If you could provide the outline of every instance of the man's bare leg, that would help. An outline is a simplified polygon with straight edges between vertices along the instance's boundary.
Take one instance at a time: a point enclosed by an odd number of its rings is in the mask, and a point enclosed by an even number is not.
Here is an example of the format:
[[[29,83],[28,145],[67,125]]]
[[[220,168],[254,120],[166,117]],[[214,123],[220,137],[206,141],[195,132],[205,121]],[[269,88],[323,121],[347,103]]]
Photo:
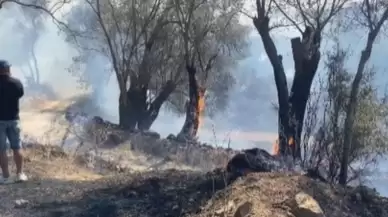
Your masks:
[[[17,171],[16,172],[16,180],[17,182],[22,181],[27,181],[27,177],[23,172],[23,163],[22,146],[20,134],[20,130],[19,123],[18,121],[10,121],[8,127],[6,131],[7,136],[10,143],[10,147],[13,151],[13,155],[16,166]]]
[[[8,160],[7,151],[5,150],[1,150],[0,153],[0,164],[2,171],[3,178],[9,178],[10,174],[8,164]]]
[[[10,174],[8,166],[8,162],[7,149],[8,149],[7,142],[7,137],[6,130],[7,124],[2,121],[0,121],[0,166],[2,170],[2,174],[3,178],[9,178]]]
[[[19,174],[23,173],[23,162],[24,158],[22,153],[22,149],[16,149],[18,150],[13,150],[13,155],[14,161],[16,165],[16,173]]]

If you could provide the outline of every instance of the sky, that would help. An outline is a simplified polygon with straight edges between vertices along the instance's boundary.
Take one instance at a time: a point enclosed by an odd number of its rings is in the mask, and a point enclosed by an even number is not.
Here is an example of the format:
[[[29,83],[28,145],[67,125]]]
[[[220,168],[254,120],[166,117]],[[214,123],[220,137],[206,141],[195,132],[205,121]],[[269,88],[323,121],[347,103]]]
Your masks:
[[[234,148],[238,149],[258,146],[268,150],[276,137],[277,125],[277,116],[273,106],[276,101],[276,90],[271,66],[263,49],[261,40],[257,32],[253,29],[250,35],[250,43],[249,56],[238,64],[235,75],[240,83],[232,93],[230,110],[212,119],[206,118],[204,128],[199,131],[200,140],[219,146],[226,146],[230,144]],[[61,97],[66,98],[79,93],[78,85],[75,78],[70,74],[68,69],[73,62],[72,57],[76,56],[76,51],[67,44],[55,25],[50,19],[45,22],[46,26],[36,44],[36,52],[43,82],[50,84]],[[22,68],[27,66],[21,60],[21,56],[26,52],[20,44],[22,36],[15,27],[15,17],[22,17],[21,12],[14,8],[0,9],[0,59],[6,59],[13,63],[13,70],[15,75],[23,80]],[[100,105],[105,114],[105,119],[117,122],[118,90],[115,77],[107,77],[104,90],[99,96],[95,98],[96,104]],[[370,62],[375,66],[378,72],[375,83],[382,92],[388,82],[387,75],[388,66],[387,57],[388,40],[380,39],[375,45]],[[163,137],[171,133],[175,134],[179,132],[184,122],[184,117],[175,115],[170,112],[163,110],[151,129],[159,132]],[[349,70],[355,71],[360,53],[365,42],[365,33],[359,32],[341,35],[340,41],[343,46],[349,48],[353,54],[348,61]],[[293,76],[293,67],[290,40],[290,36],[295,36],[295,32],[283,32],[274,35],[274,39],[279,52],[283,56],[286,75],[290,81]],[[322,42],[322,52],[331,49],[332,45],[328,42]],[[250,20],[245,17],[241,19],[245,24],[250,25]],[[322,60],[318,73],[324,73]],[[96,73],[108,73],[99,71],[96,67]],[[384,193],[388,195],[388,191],[386,188]]]

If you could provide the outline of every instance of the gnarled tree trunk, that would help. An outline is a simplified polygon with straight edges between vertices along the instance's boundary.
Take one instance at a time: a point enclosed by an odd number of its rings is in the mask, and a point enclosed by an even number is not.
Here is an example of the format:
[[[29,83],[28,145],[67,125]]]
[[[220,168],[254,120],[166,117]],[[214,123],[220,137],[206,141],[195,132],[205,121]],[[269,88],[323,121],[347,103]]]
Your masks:
[[[321,38],[320,35],[320,31],[312,31],[307,27],[302,39],[302,42],[299,37],[291,40],[293,55],[295,70],[295,74],[292,85],[290,94],[288,99],[290,108],[289,116],[289,138],[292,138],[288,145],[291,145],[293,156],[300,159],[301,157],[301,144],[300,144],[303,127],[305,112],[310,93],[311,86],[319,64],[320,58],[319,46]]]
[[[152,125],[158,116],[160,110],[163,104],[168,98],[175,89],[176,85],[173,81],[168,81],[164,86],[161,91],[151,103],[148,102],[147,97],[147,93],[148,89],[146,86],[140,87],[132,85],[126,93],[120,94],[119,103],[119,123],[121,127],[125,129],[132,130],[138,129],[142,131],[149,130]],[[125,102],[123,97],[127,97]]]
[[[140,120],[142,120],[144,112],[147,107],[147,89],[143,88],[143,89],[132,87],[126,92],[120,94],[119,103],[119,123],[122,128],[129,130],[135,130],[137,127]],[[123,98],[126,97],[126,99]]]
[[[150,104],[146,110],[144,112],[140,121],[139,119],[138,128],[141,130],[149,130],[152,125],[158,116],[161,108],[163,104],[168,98],[176,88],[176,84],[172,81],[170,79],[164,86],[161,91],[157,96]]]
[[[263,43],[264,48],[270,61],[274,71],[274,76],[277,89],[279,107],[278,114],[278,130],[279,152],[282,155],[292,154],[294,158],[301,158],[300,138],[303,127],[303,123],[305,111],[310,92],[311,85],[317,69],[320,58],[319,48],[321,39],[319,30],[312,31],[312,28],[306,27],[302,40],[298,37],[291,40],[295,66],[295,75],[290,93],[289,95],[287,82],[281,55],[279,55],[274,42],[270,35],[269,22],[269,18],[266,16],[254,19],[254,24],[260,35]]]
[[[277,89],[278,101],[279,105],[278,116],[278,131],[279,151],[281,155],[285,155],[288,151],[287,144],[287,135],[289,131],[288,126],[288,93],[287,82],[283,66],[282,60],[282,56],[278,54],[276,47],[270,35],[269,22],[269,17],[263,17],[262,19],[256,18],[253,20],[254,24],[260,35],[263,43],[264,48],[270,61],[274,71],[274,76]]]
[[[195,75],[196,75],[196,69],[192,66],[186,66],[187,70],[189,79],[189,100],[186,105],[186,118],[183,126],[180,132],[177,137],[180,139],[189,140],[195,139],[196,137],[199,124],[199,116],[200,114],[198,105],[199,101],[199,87],[198,82]]]

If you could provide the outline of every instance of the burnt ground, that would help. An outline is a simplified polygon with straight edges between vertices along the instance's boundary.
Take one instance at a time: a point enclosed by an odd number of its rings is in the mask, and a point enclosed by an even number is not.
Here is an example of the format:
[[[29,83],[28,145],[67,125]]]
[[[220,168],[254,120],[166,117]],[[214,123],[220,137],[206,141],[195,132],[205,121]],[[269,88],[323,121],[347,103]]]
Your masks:
[[[107,162],[103,159],[99,160],[97,167],[105,167],[104,171],[85,166],[87,160],[72,157],[57,148],[48,146],[32,146],[27,153],[26,171],[30,178],[29,182],[4,186],[0,185],[0,217],[32,217],[59,216],[122,217],[126,216],[141,217],[184,216],[189,217],[245,217],[249,216],[262,217],[322,217],[323,215],[295,212],[295,204],[287,201],[302,192],[312,197],[308,204],[317,202],[327,217],[388,217],[388,199],[379,196],[368,188],[342,188],[325,184],[298,174],[272,173],[254,173],[236,181],[230,185],[225,185],[225,174],[221,171],[213,172],[214,168],[225,167],[230,157],[234,155],[235,151],[203,145],[193,141],[178,142],[173,139],[162,139],[157,135],[144,135],[140,133],[116,132],[109,129],[107,122],[100,121],[87,130],[92,132],[92,145],[99,144],[97,148],[107,148],[115,160],[123,157],[128,163],[118,170],[115,162]],[[186,165],[205,172],[166,169],[150,170],[150,165],[138,167],[139,161],[143,158],[146,164],[155,159],[171,162],[172,168],[180,168],[179,165]],[[32,113],[27,116],[38,118],[22,129],[33,134],[44,131],[42,114]],[[48,106],[50,111],[59,114],[53,118],[57,120],[59,116],[64,116],[68,103],[62,105]],[[248,204],[244,214],[236,215],[242,204]],[[65,128],[66,121],[57,124],[60,129]],[[63,137],[59,133],[54,132],[53,138]],[[129,138],[129,146],[120,144]],[[136,156],[129,161],[129,153]],[[136,172],[132,171],[135,166],[140,168]],[[37,135],[48,137],[43,133]],[[122,155],[112,155],[120,152]]]
[[[173,217],[198,212],[200,207],[206,203],[211,197],[215,191],[222,189],[225,185],[221,179],[222,176],[214,177],[210,174],[189,173],[176,171],[164,171],[159,172],[140,174],[123,174],[106,181],[103,185],[110,185],[109,187],[105,186],[103,188],[87,191],[78,199],[69,201],[41,203],[31,207],[31,209],[43,213],[43,216],[84,217],[88,216],[92,217],[103,216],[109,217],[140,216]]]
[[[80,164],[78,159],[71,158],[57,147],[37,146],[29,149],[27,154],[26,173],[31,177],[29,181],[24,183],[0,186],[1,201],[0,206],[1,216],[13,216],[17,217],[38,216],[108,216],[180,216],[186,213],[197,212],[199,207],[205,203],[216,191],[225,187],[224,175],[221,171],[217,172],[207,173],[173,170],[134,172],[125,171],[120,173],[115,172],[100,174]],[[22,199],[24,203],[18,204]]]
[[[255,173],[239,179],[230,185],[226,186],[225,175],[221,170],[205,173],[200,172],[171,170],[139,172],[135,173],[130,172],[98,174],[80,165],[76,159],[69,158],[66,154],[55,148],[42,147],[29,150],[27,157],[26,172],[32,177],[29,182],[4,186],[0,186],[1,200],[0,206],[1,216],[10,217],[49,216],[62,217],[123,217],[132,216],[137,217],[218,216],[228,216],[239,217],[233,214],[238,205],[245,202],[250,204],[250,216],[263,217],[308,217],[320,215],[300,215],[292,214],[292,208],[282,205],[286,199],[292,197],[298,192],[303,192],[313,197],[319,204],[327,217],[388,217],[388,202],[387,198],[380,197],[370,189],[364,188],[351,188],[345,189],[325,184],[297,174],[263,173]]]

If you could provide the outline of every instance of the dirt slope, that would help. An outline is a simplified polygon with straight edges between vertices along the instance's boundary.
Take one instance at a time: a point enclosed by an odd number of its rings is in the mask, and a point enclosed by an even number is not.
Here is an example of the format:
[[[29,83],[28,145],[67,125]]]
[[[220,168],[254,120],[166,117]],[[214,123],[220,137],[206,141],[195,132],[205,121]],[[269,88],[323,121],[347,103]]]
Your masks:
[[[27,150],[26,173],[31,177],[30,182],[0,186],[1,200],[0,206],[1,216],[11,217],[48,216],[145,216],[165,216],[160,213],[165,213],[169,216],[178,216],[185,208],[188,212],[194,210],[201,204],[211,197],[212,193],[216,190],[211,177],[198,172],[167,170],[148,172],[137,172],[109,173],[99,174],[79,164],[79,160],[70,157],[57,147],[43,146],[37,146]],[[226,186],[222,184],[217,186]],[[17,204],[24,201],[25,203]]]
[[[92,157],[92,161],[99,159],[106,161],[115,161],[120,170],[123,168],[135,171],[148,171],[156,169],[203,170],[209,171],[220,165],[225,165],[228,160],[228,155],[234,155],[222,149],[221,151],[214,150],[212,146],[198,146],[197,143],[177,143],[170,140],[156,137],[149,137],[137,134],[132,134],[112,129],[104,124],[91,124],[88,130],[81,130],[68,122],[65,117],[65,113],[69,108],[86,113],[97,109],[91,109],[86,96],[79,96],[64,100],[52,101],[35,98],[30,99],[25,102],[21,113],[21,124],[22,132],[27,136],[26,140],[30,140],[34,143],[63,146],[66,151],[74,152],[77,148],[76,154],[85,154]],[[115,145],[103,145],[112,133],[118,137],[129,137],[120,142],[120,146]],[[87,119],[92,119],[93,115],[88,113]],[[77,149],[80,144],[82,139],[82,149]],[[86,131],[94,131],[93,135],[88,132],[84,135]],[[70,133],[66,134],[70,126]]]
[[[58,147],[44,146],[34,144],[27,150],[26,171],[31,178],[29,182],[4,186],[0,186],[0,217],[158,217],[249,217],[323,217],[388,217],[388,202],[386,198],[378,197],[375,192],[365,188],[343,189],[322,183],[297,174],[256,173],[238,180],[227,187],[226,182],[227,174],[220,170],[205,173],[194,170],[188,166],[179,166],[185,162],[193,165],[197,161],[211,161],[217,151],[204,146],[202,151],[198,150],[199,146],[193,145],[189,147],[176,146],[159,139],[141,139],[132,141],[132,147],[142,148],[142,155],[130,149],[120,148],[109,150],[109,158],[125,158],[132,169],[126,170],[116,170],[117,166],[114,161],[110,162],[106,161],[93,162],[94,167],[89,165],[90,161],[88,156],[75,157],[66,153]],[[24,113],[24,131],[42,138],[41,143],[50,144],[60,139],[63,128],[62,124],[54,121],[57,119],[56,113],[64,105],[47,105],[48,111],[40,111],[38,116],[34,111]],[[169,166],[153,167],[155,163],[167,156],[172,156]],[[207,152],[193,163],[192,154],[199,155]],[[50,137],[45,134],[46,129],[52,133]],[[202,165],[210,162],[201,162]],[[49,142],[46,138],[52,138]],[[189,157],[190,162],[185,158]]]
[[[80,165],[77,160],[71,158],[57,148],[37,146],[28,151],[27,170],[32,179],[25,183],[4,186],[0,186],[1,200],[0,206],[1,216],[12,217],[46,216],[65,217],[79,217],[83,216],[98,217],[126,217],[130,216],[139,217],[173,217],[182,216],[201,217],[205,216],[244,217],[248,216],[263,217],[318,217],[321,210],[327,217],[386,217],[388,213],[388,199],[378,197],[375,193],[362,188],[344,190],[340,188],[331,187],[327,185],[300,175],[292,174],[257,173],[238,180],[227,187],[225,181],[226,175],[221,171],[206,173],[190,171],[166,170],[147,172],[131,172],[99,174]],[[299,201],[309,200],[299,207],[297,200],[299,196]],[[314,215],[313,210],[319,210]]]
[[[30,181],[23,183],[8,185],[1,185],[0,188],[1,200],[0,204],[1,216],[35,216],[35,214],[27,214],[26,210],[15,209],[16,203],[19,200],[27,200],[29,205],[43,202],[56,200],[68,197],[70,194],[72,197],[82,193],[83,190],[93,188],[93,182],[103,177],[101,175],[97,174],[75,163],[73,159],[69,158],[65,153],[54,147],[40,146],[27,150],[26,155],[25,172],[29,175]],[[85,183],[89,182],[84,188],[81,183]],[[12,170],[15,171],[15,169],[12,162]],[[13,158],[10,157],[10,163]]]
[[[222,191],[217,192],[204,208],[200,214],[192,215],[197,217],[219,216],[245,217],[241,213],[243,212],[251,216],[260,217],[345,217],[367,217],[388,216],[388,199],[378,196],[373,190],[362,187],[344,189],[340,187],[330,186],[321,182],[313,180],[307,177],[294,174],[254,173],[237,181]]]

